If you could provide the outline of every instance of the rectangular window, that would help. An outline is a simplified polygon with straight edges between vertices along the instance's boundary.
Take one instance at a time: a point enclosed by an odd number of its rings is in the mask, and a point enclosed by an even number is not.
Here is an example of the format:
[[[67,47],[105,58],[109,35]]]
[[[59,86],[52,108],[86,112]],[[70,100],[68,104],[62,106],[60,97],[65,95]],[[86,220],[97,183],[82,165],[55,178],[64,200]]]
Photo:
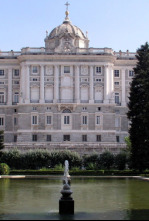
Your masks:
[[[102,80],[103,79],[96,78],[96,82],[101,82]]]
[[[16,127],[17,123],[17,118],[15,116],[14,120],[14,124]]]
[[[51,116],[47,116],[47,125],[51,125],[52,123],[52,117]]]
[[[130,70],[129,73],[129,77],[133,77],[134,75],[134,71]]]
[[[0,104],[3,104],[4,102],[4,93],[2,92],[0,92]]]
[[[17,91],[14,95],[14,103],[19,103],[19,93]]]
[[[32,123],[33,125],[37,125],[38,124],[38,120],[37,116],[32,116]]]
[[[63,140],[66,141],[70,141],[70,135],[64,135]]]
[[[51,135],[47,135],[47,142],[51,142]]]
[[[87,125],[87,116],[83,116],[83,125]]]
[[[100,116],[97,116],[96,119],[96,124],[99,125],[100,125]]]
[[[82,110],[85,111],[87,110],[87,107],[83,107]]]
[[[65,66],[64,69],[64,73],[70,73],[70,66]]]
[[[69,125],[70,123],[70,117],[68,116],[64,116],[64,123],[65,125]]]
[[[83,142],[87,142],[87,135],[82,135],[82,140]]]
[[[0,70],[0,76],[4,76],[4,70]]]
[[[15,69],[14,71],[14,75],[15,77],[19,76],[19,70]]]
[[[116,136],[116,142],[118,142],[119,144],[120,140],[119,136]]]
[[[5,82],[0,82],[1,85],[5,84],[3,83]]]
[[[115,78],[116,77],[120,77],[120,75],[119,70],[115,70],[114,73]]]
[[[101,67],[96,67],[96,73],[101,73]]]
[[[37,66],[33,66],[32,71],[34,73],[38,73],[38,67]]]
[[[101,135],[97,135],[96,140],[98,141],[96,142],[101,142]]]
[[[32,80],[37,82],[39,80],[36,78],[32,78],[34,79]]]
[[[0,117],[0,126],[4,126],[4,118],[2,117]]]
[[[116,104],[120,104],[119,93],[115,93],[115,102]]]
[[[14,142],[17,142],[17,135],[14,135]]]
[[[33,134],[35,135],[32,135],[32,140],[33,142],[37,142],[37,135]]]
[[[118,82],[113,83],[116,85],[114,86],[119,86],[121,84]]]

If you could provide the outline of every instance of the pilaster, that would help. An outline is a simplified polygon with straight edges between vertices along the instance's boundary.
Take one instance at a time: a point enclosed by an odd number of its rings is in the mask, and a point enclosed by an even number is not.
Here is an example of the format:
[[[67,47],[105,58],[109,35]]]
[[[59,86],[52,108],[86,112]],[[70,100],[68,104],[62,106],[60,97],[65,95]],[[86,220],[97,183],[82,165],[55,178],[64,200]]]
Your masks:
[[[54,80],[54,103],[57,103],[59,99],[59,66],[57,65],[55,65]]]
[[[81,67],[77,66],[75,68],[75,99],[77,103],[80,103],[80,68]]]
[[[44,66],[42,65],[40,65],[40,103],[44,103],[45,101],[45,93],[44,80]]]
[[[93,66],[90,66],[90,93],[89,97],[90,95],[89,103],[93,104],[94,102],[93,94],[94,80],[93,70]]]
[[[122,71],[122,106],[126,106],[126,81],[125,83],[126,77],[126,70],[124,69],[120,70]]]
[[[12,68],[11,68],[9,69],[8,70],[8,99],[7,103],[8,105],[12,105]]]

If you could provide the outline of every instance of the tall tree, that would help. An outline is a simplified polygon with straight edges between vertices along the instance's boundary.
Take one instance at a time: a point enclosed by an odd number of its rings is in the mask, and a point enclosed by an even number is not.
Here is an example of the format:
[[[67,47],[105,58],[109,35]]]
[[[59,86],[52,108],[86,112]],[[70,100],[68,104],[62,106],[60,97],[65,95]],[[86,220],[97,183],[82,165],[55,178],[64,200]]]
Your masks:
[[[130,95],[129,99],[130,99],[128,106],[129,108],[128,115],[129,120],[130,118],[131,125],[130,129],[131,153],[131,159],[133,168],[136,169],[140,170],[149,169],[149,44],[145,42],[145,45],[142,45],[140,49],[137,50],[137,54],[136,56],[138,61],[136,66],[134,69],[134,74],[135,72],[134,78],[131,85],[130,91]]]

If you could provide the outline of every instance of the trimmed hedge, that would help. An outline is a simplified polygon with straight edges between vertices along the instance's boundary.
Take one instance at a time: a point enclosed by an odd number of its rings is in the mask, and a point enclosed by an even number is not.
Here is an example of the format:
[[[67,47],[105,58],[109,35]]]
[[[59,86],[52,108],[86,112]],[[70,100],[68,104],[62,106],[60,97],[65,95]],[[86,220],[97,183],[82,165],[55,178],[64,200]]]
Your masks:
[[[10,171],[10,169],[8,165],[4,163],[1,163],[0,166],[0,175],[9,175]]]

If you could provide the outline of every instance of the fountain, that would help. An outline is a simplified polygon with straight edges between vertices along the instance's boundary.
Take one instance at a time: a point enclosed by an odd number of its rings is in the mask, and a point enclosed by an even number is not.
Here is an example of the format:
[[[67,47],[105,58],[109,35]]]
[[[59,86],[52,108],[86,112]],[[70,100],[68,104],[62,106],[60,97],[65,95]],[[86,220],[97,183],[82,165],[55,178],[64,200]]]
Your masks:
[[[71,196],[73,192],[71,191],[70,187],[71,181],[69,173],[69,163],[66,159],[65,164],[64,177],[63,182],[64,186],[63,184],[63,189],[61,191],[62,196],[60,200],[59,201],[59,214],[61,215],[70,214],[74,214],[74,201],[72,197]]]

